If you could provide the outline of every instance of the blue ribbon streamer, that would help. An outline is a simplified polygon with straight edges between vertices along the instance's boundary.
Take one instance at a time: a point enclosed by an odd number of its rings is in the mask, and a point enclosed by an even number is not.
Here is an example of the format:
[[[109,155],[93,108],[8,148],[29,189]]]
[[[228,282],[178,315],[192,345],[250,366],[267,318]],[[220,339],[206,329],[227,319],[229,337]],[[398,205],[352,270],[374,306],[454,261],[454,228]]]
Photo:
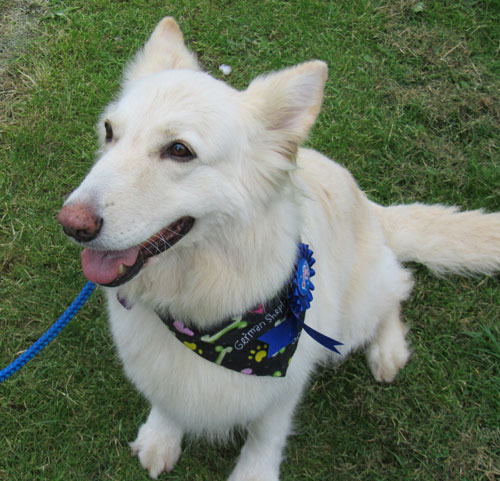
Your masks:
[[[316,341],[323,346],[336,353],[340,355],[340,351],[335,346],[340,346],[344,344],[319,332],[307,325],[299,319],[299,321],[306,332],[311,337]]]

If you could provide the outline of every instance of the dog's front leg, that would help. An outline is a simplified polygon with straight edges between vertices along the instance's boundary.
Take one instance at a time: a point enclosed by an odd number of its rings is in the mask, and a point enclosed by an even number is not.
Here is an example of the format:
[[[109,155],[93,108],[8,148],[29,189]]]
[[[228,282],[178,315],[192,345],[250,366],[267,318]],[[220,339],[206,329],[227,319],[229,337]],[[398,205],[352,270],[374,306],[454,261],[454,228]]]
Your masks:
[[[157,407],[153,406],[146,422],[140,428],[136,440],[130,444],[133,454],[138,455],[141,464],[148,472],[151,478],[155,479],[164,471],[170,472],[178,460],[181,453],[181,445],[183,433],[179,426],[160,411]]]
[[[268,409],[266,413],[249,424],[247,439],[242,449],[237,464],[228,481],[279,481],[279,474],[282,455],[286,440],[291,428],[293,412],[300,398],[301,390],[299,390],[281,397],[275,404]]]

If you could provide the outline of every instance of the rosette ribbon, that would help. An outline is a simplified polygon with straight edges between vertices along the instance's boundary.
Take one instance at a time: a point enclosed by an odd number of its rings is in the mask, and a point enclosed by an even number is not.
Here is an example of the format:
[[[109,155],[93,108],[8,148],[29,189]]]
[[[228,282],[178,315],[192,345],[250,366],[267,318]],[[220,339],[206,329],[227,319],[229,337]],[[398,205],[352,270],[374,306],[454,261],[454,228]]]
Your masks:
[[[304,322],[306,310],[310,307],[313,297],[312,293],[314,286],[310,278],[316,274],[312,267],[315,262],[312,251],[308,245],[300,243],[298,251],[298,258],[295,271],[290,283],[289,302],[290,308],[290,312],[286,320],[260,337],[258,339],[268,344],[268,357],[271,357],[297,339],[300,333],[300,327],[304,329],[307,334],[323,346],[338,354],[341,354],[336,347],[344,344],[323,334],[310,327]]]

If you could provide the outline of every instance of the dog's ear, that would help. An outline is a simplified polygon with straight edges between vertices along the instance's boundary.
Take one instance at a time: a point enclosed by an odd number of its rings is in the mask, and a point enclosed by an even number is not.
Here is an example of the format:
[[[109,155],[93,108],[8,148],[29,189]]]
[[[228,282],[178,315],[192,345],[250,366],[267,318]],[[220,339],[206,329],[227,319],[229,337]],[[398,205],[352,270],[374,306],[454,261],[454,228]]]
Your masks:
[[[311,61],[277,72],[256,78],[243,94],[247,103],[260,123],[263,123],[268,132],[277,134],[271,137],[281,143],[281,147],[286,152],[294,155],[297,145],[305,139],[319,112],[322,102],[324,86],[327,78],[327,64],[321,61]]]
[[[172,17],[165,17],[159,23],[144,46],[126,68],[124,76],[127,81],[150,75],[156,72],[172,69],[180,69],[199,70],[199,66],[195,57],[187,48],[184,43],[183,35],[178,25]]]

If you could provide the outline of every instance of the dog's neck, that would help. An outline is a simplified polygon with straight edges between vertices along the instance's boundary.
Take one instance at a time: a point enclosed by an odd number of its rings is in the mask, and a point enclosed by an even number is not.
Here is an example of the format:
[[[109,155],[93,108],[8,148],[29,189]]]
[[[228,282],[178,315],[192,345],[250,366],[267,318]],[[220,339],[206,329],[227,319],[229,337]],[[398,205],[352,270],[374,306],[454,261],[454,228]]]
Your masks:
[[[172,315],[181,319],[189,319],[201,328],[208,327],[227,317],[245,311],[277,294],[288,279],[295,263],[297,243],[300,239],[299,229],[300,217],[294,201],[285,198],[263,209],[253,221],[226,227],[223,232],[214,232],[208,239],[185,248],[173,249],[157,259],[135,279],[121,288],[119,292],[131,302],[140,302],[149,306],[154,310],[168,311]]]

